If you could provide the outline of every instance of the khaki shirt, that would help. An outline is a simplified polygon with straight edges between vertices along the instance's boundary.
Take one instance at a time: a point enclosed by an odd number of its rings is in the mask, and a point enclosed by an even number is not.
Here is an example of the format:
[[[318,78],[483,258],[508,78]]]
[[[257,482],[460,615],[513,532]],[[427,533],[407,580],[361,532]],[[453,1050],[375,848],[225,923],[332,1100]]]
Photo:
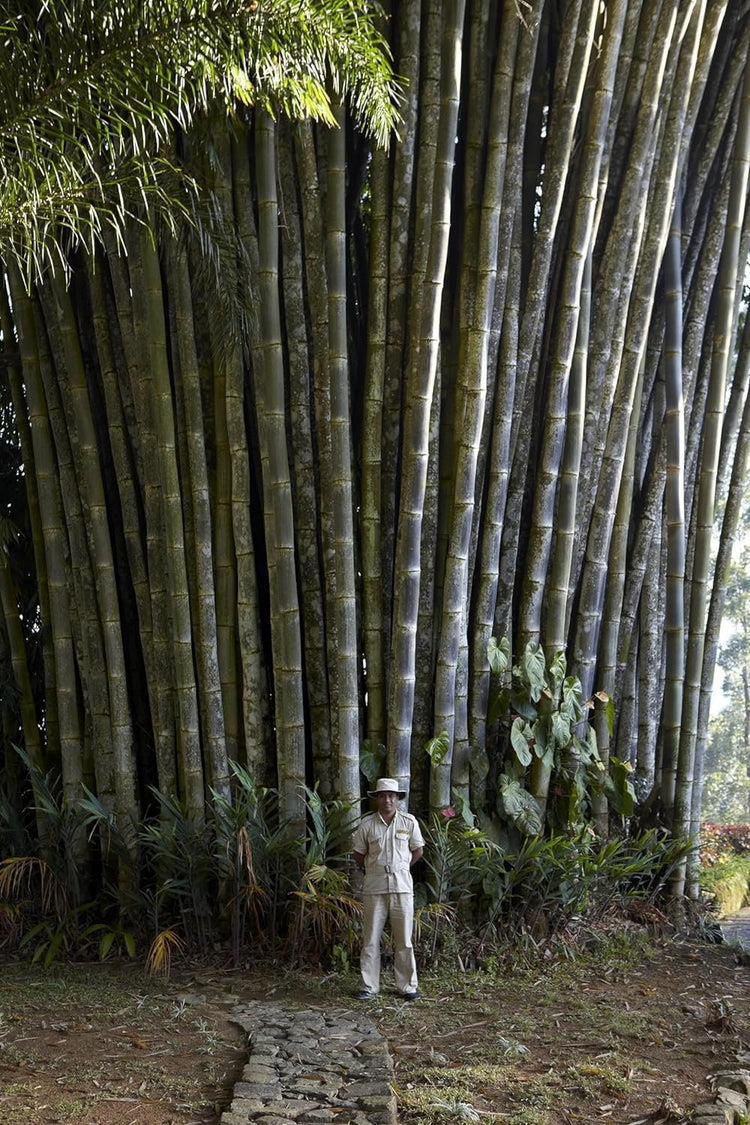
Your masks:
[[[365,856],[365,874],[362,894],[403,893],[412,893],[413,885],[410,869],[412,851],[424,846],[424,841],[416,818],[410,814],[397,810],[390,824],[386,824],[378,812],[367,815],[361,820],[354,834],[353,851]]]

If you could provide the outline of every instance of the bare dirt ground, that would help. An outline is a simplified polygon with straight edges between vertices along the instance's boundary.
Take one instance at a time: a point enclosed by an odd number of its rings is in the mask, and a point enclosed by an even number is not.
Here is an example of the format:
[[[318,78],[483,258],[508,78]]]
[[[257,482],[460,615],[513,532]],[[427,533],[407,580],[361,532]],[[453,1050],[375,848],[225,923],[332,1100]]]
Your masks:
[[[420,1002],[406,1005],[387,989],[366,1009],[386,1037],[395,1058],[400,1120],[404,1125],[432,1125],[470,1120],[525,1125],[602,1121],[619,1123],[684,1121],[691,1107],[710,1098],[711,1074],[750,1061],[750,970],[731,946],[678,941],[653,945],[605,962],[592,957],[568,963],[487,967],[489,971],[457,974],[422,974]],[[234,1006],[249,999],[330,1007],[357,1007],[355,973],[292,972],[268,963],[239,972],[206,965],[174,971],[170,982],[149,980],[138,964],[57,965],[48,970],[6,961],[0,973],[0,1122],[7,1125],[77,1122],[81,1125],[216,1125],[247,1055],[243,1032],[231,1021]]]

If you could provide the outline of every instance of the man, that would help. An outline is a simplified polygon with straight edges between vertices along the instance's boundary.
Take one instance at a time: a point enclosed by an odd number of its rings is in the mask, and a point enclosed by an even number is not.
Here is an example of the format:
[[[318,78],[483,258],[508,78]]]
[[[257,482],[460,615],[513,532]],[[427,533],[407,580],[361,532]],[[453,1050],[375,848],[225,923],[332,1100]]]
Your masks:
[[[363,884],[363,941],[360,965],[363,987],[357,994],[357,999],[367,999],[378,994],[380,987],[380,941],[385,922],[389,917],[394,950],[394,971],[397,990],[409,1001],[417,999],[417,972],[412,940],[413,918],[413,884],[410,869],[422,856],[424,843],[416,817],[398,809],[398,800],[406,795],[394,778],[380,778],[368,796],[377,799],[377,811],[363,817],[354,835],[353,850],[355,862],[365,873]]]

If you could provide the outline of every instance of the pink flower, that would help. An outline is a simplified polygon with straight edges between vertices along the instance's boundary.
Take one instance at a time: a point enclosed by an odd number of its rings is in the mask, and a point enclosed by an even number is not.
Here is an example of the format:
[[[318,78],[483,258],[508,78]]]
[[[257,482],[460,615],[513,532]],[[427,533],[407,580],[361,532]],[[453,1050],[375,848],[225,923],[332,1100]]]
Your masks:
[[[454,808],[450,806],[441,809],[441,814],[444,818],[448,819],[452,818],[456,816],[456,812]]]

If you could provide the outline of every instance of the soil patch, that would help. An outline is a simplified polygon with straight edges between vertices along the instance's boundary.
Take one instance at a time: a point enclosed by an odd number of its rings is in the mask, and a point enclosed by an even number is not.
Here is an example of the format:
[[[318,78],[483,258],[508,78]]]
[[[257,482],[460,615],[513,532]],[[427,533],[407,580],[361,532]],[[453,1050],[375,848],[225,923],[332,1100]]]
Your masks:
[[[422,973],[420,1002],[407,1005],[387,989],[364,1009],[386,1038],[395,1060],[400,1122],[407,1125],[474,1120],[522,1125],[586,1122],[681,1121],[692,1106],[709,1099],[711,1074],[750,1060],[750,976],[741,956],[731,946],[671,941],[605,961],[591,956],[580,962],[531,965],[457,974]],[[326,1007],[363,1006],[352,998],[358,982],[355,973],[293,972],[271,963],[235,971],[209,965],[173,973],[169,982],[149,980],[137,964],[65,965],[44,969],[8,962],[0,978],[0,1121],[7,1125],[77,1122],[81,1125],[216,1125],[247,1058],[246,1036],[231,1018],[238,1005],[252,1000]]]

